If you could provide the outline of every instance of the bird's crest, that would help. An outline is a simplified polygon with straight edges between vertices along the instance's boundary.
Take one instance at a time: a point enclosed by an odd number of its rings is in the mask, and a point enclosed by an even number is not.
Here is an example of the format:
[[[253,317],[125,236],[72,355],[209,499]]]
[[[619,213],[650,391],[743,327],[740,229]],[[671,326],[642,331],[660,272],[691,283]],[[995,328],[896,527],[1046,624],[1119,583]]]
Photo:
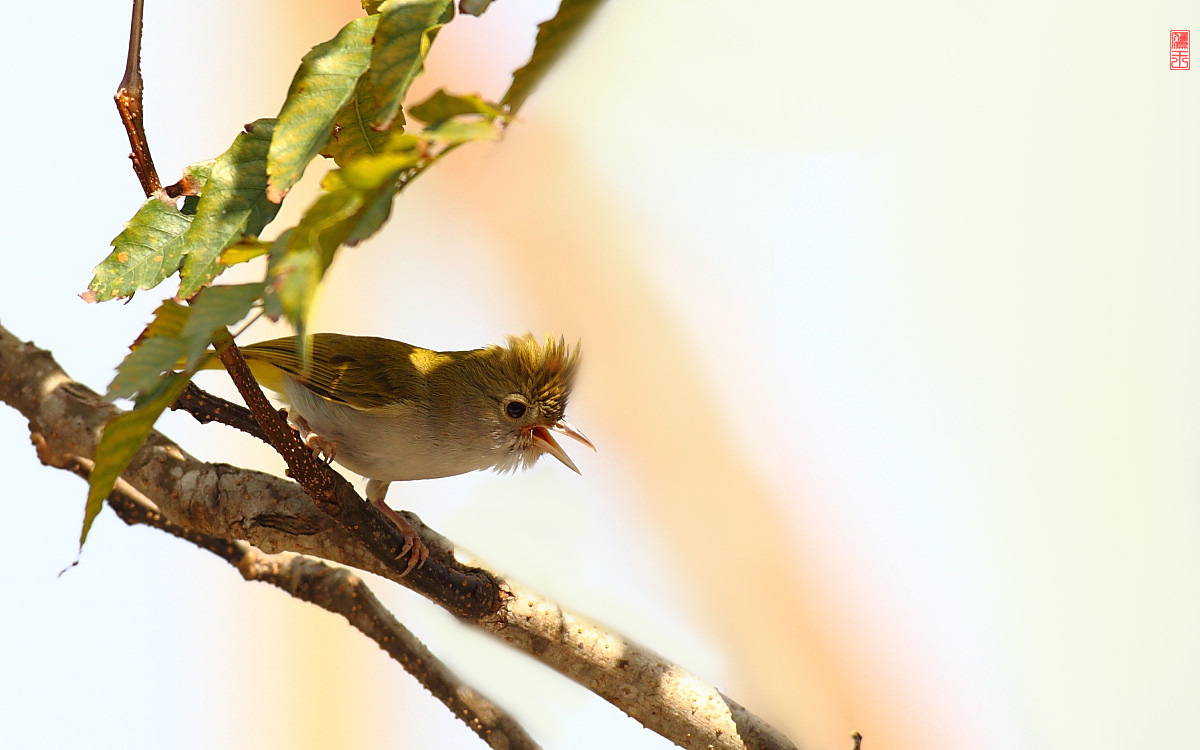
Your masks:
[[[498,355],[497,364],[504,370],[509,382],[519,384],[522,392],[533,400],[541,404],[544,412],[556,419],[561,418],[574,381],[579,359],[579,344],[573,349],[567,345],[562,337],[557,338],[547,335],[543,342],[539,342],[530,332],[519,336],[508,336],[507,347],[490,347]]]

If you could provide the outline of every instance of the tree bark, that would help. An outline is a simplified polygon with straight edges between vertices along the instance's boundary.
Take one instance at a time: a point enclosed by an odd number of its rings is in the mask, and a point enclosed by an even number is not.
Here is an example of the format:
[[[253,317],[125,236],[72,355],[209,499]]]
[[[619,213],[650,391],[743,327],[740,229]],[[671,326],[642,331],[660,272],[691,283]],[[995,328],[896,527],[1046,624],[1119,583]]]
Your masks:
[[[256,471],[198,461],[155,430],[125,473],[117,491],[147,499],[143,512],[160,515],[162,523],[152,524],[188,539],[188,533],[223,544],[247,542],[258,550],[234,546],[230,563],[271,576],[304,565],[312,581],[347,575],[343,570],[314,560],[296,564],[293,556],[270,557],[286,551],[325,559],[378,574],[418,592],[463,619],[583,685],[653,731],[684,748],[723,750],[782,750],[796,747],[780,732],[691,673],[654,652],[600,627],[488,569],[458,561],[453,544],[407,513],[431,553],[427,564],[405,576],[403,564],[378,553],[379,546],[320,510],[296,483]],[[19,339],[0,326],[0,398],[28,418],[30,433],[46,463],[68,469],[73,461],[86,469],[105,423],[120,412],[116,407],[63,372],[48,352]],[[366,588],[359,579],[351,596],[360,596]]]

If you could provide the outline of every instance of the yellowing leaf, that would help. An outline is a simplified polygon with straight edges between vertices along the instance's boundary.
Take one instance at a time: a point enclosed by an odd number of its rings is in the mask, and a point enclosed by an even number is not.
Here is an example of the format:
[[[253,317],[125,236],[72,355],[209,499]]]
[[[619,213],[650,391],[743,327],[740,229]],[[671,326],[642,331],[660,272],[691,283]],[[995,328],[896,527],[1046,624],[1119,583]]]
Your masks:
[[[412,81],[422,70],[425,57],[439,29],[453,18],[454,8],[451,0],[387,0],[379,6],[380,18],[375,38],[375,49],[367,76],[367,82],[373,87],[378,111],[371,124],[377,130],[387,130],[399,112],[402,103]]]
[[[460,0],[459,6],[460,12],[468,15],[477,16],[481,16],[486,10],[493,0]]]
[[[372,86],[368,84],[365,78],[361,78],[351,98],[336,115],[332,137],[322,152],[322,156],[332,158],[338,166],[345,166],[348,162],[360,157],[377,154],[384,150],[389,134],[372,128],[371,121],[377,109]],[[399,125],[403,126],[402,117]]]
[[[241,240],[225,249],[219,257],[219,262],[225,266],[230,266],[245,262],[264,255],[268,253],[272,243],[253,238]]]
[[[477,120],[448,120],[426,129],[422,135],[431,141],[446,146],[452,146],[476,140],[495,140],[499,138],[500,132],[496,125],[491,122],[475,119]]]
[[[411,116],[425,123],[436,124],[460,115],[480,115],[490,121],[504,116],[503,110],[496,104],[487,101],[478,95],[461,95],[451,94],[444,89],[440,89],[425,100],[409,109]]]

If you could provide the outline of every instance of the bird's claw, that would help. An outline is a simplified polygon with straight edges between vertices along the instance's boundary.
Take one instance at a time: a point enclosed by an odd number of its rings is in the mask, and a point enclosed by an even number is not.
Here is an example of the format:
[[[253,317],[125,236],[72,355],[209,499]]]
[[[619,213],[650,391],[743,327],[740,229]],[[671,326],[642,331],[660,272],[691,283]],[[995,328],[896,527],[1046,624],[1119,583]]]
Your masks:
[[[422,541],[416,528],[400,514],[388,506],[381,499],[370,501],[384,513],[403,536],[404,541],[396,557],[401,559],[408,555],[408,564],[400,576],[405,576],[415,568],[423,567],[429,556],[429,549]]]
[[[298,417],[295,422],[305,446],[311,450],[328,465],[334,461],[336,454],[336,443],[321,436],[312,430],[306,420],[302,417]]]

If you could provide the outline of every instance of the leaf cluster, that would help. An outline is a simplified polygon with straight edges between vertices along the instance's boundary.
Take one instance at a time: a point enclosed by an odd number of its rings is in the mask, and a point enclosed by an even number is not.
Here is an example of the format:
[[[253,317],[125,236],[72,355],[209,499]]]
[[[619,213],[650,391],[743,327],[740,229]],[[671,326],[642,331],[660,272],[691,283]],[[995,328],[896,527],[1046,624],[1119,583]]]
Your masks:
[[[257,312],[290,321],[303,341],[317,288],[340,249],[368,239],[389,219],[394,199],[409,183],[457,147],[470,142],[498,139],[542,76],[599,5],[600,0],[563,0],[555,17],[540,25],[531,58],[513,74],[512,84],[499,101],[440,90],[422,102],[407,106],[407,95],[441,29],[456,19],[453,0],[364,0],[365,16],[351,20],[331,39],[315,46],[301,61],[278,115],[249,123],[222,155],[188,167],[180,184],[187,195],[179,204],[165,195],[150,196],[112,243],[112,251],[96,268],[84,298],[94,302],[120,299],[157,286],[178,273],[179,291],[160,306],[119,367],[107,395],[133,399],[134,409],[108,423],[97,449],[80,544],[104,501],[145,440],[157,418],[175,399],[211,354],[211,346],[229,339],[228,327]],[[290,190],[319,155],[335,163],[321,181],[321,191],[294,226],[280,229],[272,240],[261,238]],[[261,282],[231,286],[212,285],[229,266],[266,256],[266,269]],[[463,13],[482,14],[489,1],[461,2]]]

